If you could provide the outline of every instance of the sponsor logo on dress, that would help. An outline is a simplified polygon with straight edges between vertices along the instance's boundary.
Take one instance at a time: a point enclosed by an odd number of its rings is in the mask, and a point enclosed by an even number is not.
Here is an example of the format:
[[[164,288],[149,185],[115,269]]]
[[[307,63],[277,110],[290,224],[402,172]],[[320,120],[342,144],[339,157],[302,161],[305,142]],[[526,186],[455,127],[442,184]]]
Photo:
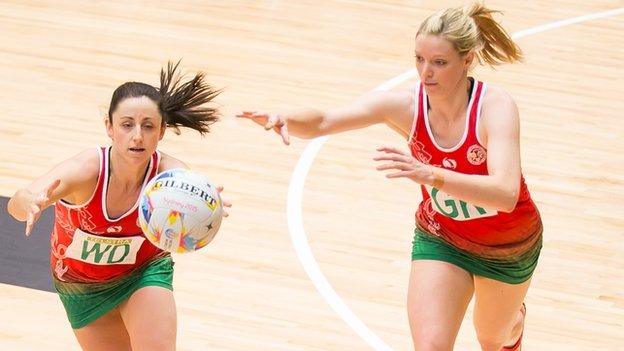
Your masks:
[[[453,159],[445,157],[442,162],[442,166],[445,168],[450,169],[455,169],[457,166],[457,162]]]
[[[87,263],[99,265],[135,264],[137,254],[145,238],[137,236],[114,238],[89,234],[77,228],[74,234],[72,242],[67,248],[65,255],[66,257],[78,260]]]
[[[122,228],[121,226],[111,226],[107,228],[106,232],[109,233],[117,233],[121,232]]]
[[[425,164],[429,164],[432,158],[432,155],[426,151],[425,150],[424,145],[423,143],[419,141],[413,140],[410,144],[410,146],[413,156],[419,161]]]
[[[479,165],[485,162],[486,160],[487,154],[485,149],[479,145],[475,144],[475,145],[470,146],[467,151],[467,159],[471,164],[475,165]]]

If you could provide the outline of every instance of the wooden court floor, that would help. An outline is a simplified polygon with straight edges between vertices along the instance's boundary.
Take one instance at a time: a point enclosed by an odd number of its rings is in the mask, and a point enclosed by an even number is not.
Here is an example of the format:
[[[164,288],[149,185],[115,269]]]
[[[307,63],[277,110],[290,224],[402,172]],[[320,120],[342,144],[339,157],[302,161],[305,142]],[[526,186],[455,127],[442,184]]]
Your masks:
[[[341,1],[311,0],[133,2],[0,0],[0,196],[9,196],[60,161],[85,148],[108,144],[102,121],[113,89],[129,79],[156,84],[161,65],[182,58],[186,71],[206,70],[212,84],[225,90],[218,100],[223,117],[212,133],[203,139],[190,132],[167,135],[160,147],[225,186],[225,194],[235,204],[216,241],[200,252],[176,257],[175,294],[178,306],[179,350],[373,350],[373,346],[353,330],[316,290],[291,242],[287,194],[298,159],[310,141],[296,140],[287,148],[275,136],[233,116],[242,109],[280,111],[309,106],[324,108],[343,104],[413,67],[413,37],[420,22],[435,9],[463,3],[458,1]],[[524,350],[624,350],[624,105],[624,13],[618,13],[545,29],[517,39],[527,56],[524,64],[475,71],[477,78],[504,87],[515,97],[521,112],[523,172],[545,222],[545,240],[541,260],[527,298],[528,312]],[[378,145],[404,146],[404,140],[381,126],[330,137],[316,154],[303,189],[302,224],[315,261],[334,291],[368,330],[392,350],[412,349],[405,307],[414,212],[421,196],[415,183],[388,180],[374,170],[373,152]],[[0,284],[0,350],[79,350],[58,299],[54,294]],[[624,8],[623,0],[486,1],[488,6],[505,11],[502,24],[513,33],[562,20]],[[456,350],[478,350],[469,313],[457,339]],[[409,89],[416,81],[412,77],[393,89]]]

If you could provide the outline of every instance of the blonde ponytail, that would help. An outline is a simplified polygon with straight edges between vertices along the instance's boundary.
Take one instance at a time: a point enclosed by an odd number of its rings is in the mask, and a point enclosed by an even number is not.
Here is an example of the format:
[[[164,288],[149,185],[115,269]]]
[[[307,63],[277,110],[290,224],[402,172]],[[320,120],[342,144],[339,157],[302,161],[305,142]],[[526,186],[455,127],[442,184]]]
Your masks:
[[[477,26],[480,37],[481,48],[476,53],[480,63],[492,66],[498,65],[502,63],[513,63],[522,60],[523,55],[521,50],[505,30],[492,16],[493,13],[500,13],[500,11],[491,10],[487,8],[482,4],[475,3],[469,8],[467,13],[473,20]]]
[[[505,63],[513,63],[522,59],[522,51],[497,21],[493,19],[492,14],[501,12],[486,8],[483,4],[476,3],[468,7],[460,7],[441,10],[428,17],[421,25],[416,36],[423,34],[440,35],[451,41],[460,55],[464,55],[471,51],[475,52],[479,63],[493,66]]]

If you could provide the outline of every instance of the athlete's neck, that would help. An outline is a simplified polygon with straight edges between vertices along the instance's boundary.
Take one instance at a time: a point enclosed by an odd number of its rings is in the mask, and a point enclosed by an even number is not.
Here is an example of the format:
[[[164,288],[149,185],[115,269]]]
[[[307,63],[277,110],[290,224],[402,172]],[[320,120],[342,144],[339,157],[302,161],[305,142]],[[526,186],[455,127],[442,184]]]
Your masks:
[[[142,185],[150,159],[148,159],[144,162],[139,163],[129,162],[116,152],[115,148],[111,148],[109,164],[110,171],[109,176],[111,180],[114,179],[114,183],[118,186],[120,186],[124,189],[132,189],[143,186]]]
[[[466,113],[466,109],[469,101],[471,84],[469,78],[465,78],[458,81],[457,85],[450,90],[447,94],[436,96],[428,96],[429,102],[429,116],[441,121],[445,124],[451,124],[456,121],[465,117]]]

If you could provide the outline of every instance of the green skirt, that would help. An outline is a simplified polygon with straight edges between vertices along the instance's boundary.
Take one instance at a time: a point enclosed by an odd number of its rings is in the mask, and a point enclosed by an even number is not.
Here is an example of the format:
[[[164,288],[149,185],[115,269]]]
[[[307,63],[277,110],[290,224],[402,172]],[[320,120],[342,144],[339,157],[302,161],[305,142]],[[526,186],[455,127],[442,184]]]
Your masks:
[[[541,237],[536,246],[532,248],[518,257],[511,257],[503,259],[495,259],[480,257],[474,254],[458,249],[442,239],[416,227],[413,241],[412,254],[412,260],[434,260],[447,262],[455,265],[475,275],[484,277],[510,284],[519,284],[524,282],[530,278],[536,268],[542,245]]]
[[[54,285],[63,304],[70,323],[73,329],[79,329],[89,324],[109,312],[131,296],[138,289],[148,286],[158,286],[173,290],[172,284],[173,276],[173,262],[171,256],[167,256],[155,260],[125,276],[103,283],[71,283],[60,281],[54,278]]]

